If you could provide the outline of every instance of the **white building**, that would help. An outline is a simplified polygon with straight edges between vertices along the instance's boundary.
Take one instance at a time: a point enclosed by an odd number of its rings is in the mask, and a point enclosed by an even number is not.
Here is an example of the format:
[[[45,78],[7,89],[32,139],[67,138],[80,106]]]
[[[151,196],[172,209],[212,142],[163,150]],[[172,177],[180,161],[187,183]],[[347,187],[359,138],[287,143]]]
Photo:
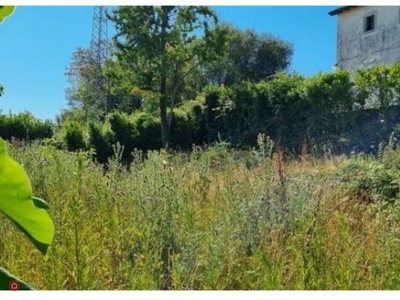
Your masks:
[[[337,39],[337,55],[336,66],[340,69],[347,69],[353,72],[356,68],[364,68],[382,64],[400,63],[400,6],[344,6],[329,12],[329,16],[338,16]]]

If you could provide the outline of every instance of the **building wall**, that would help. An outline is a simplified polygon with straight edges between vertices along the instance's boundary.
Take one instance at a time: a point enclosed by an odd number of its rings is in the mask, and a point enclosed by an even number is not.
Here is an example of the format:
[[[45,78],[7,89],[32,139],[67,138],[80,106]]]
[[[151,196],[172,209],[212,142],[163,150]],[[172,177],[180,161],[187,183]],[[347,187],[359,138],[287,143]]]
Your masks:
[[[353,71],[358,68],[364,68],[380,64],[391,64],[396,62],[400,62],[400,6],[370,6],[368,7],[359,7],[343,12],[338,15],[338,30],[337,53],[337,66],[341,69],[348,69]],[[371,13],[376,13],[375,22],[375,30],[368,32],[364,32],[364,22],[366,16]]]

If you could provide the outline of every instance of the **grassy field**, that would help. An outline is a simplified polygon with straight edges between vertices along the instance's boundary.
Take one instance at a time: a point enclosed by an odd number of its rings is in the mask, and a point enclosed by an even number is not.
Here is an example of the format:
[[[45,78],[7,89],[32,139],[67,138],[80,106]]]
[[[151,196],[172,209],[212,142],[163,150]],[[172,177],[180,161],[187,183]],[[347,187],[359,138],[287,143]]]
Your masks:
[[[222,145],[206,150],[196,150],[189,154],[172,154],[152,152],[145,159],[141,153],[135,153],[135,160],[129,170],[119,164],[119,148],[107,171],[91,161],[87,154],[63,152],[49,147],[9,145],[9,154],[23,165],[31,179],[34,195],[49,201],[56,230],[55,241],[45,259],[5,217],[0,216],[0,264],[38,289],[65,290],[151,290],[166,289],[189,290],[230,290],[387,289],[398,289],[400,285],[400,209],[397,204],[400,173],[400,152],[388,149],[378,157],[326,157],[317,159],[305,153],[298,159],[283,158],[279,150],[271,157],[265,148],[246,152],[232,152]]]

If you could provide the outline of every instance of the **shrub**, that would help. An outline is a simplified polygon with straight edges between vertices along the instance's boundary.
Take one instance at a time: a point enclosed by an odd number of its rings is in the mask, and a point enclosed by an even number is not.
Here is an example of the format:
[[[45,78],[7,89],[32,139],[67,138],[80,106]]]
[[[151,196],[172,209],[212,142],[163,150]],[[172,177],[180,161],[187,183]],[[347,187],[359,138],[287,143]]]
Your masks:
[[[363,201],[367,202],[384,201],[382,202],[392,203],[397,199],[399,192],[399,179],[395,172],[390,169],[386,168],[384,164],[375,161],[364,159],[353,159],[349,161],[339,169],[339,180],[348,187],[350,194]]]
[[[179,108],[175,108],[173,114],[173,118],[171,126],[171,145],[173,148],[190,149],[194,142],[196,127],[196,121],[194,115],[190,111]]]
[[[258,133],[263,132],[264,130],[263,126],[267,118],[259,118],[259,113],[264,110],[258,105],[261,101],[258,100],[259,96],[257,85],[251,84],[246,82],[244,83],[235,85],[230,88],[226,96],[223,100],[223,107],[224,119],[223,117],[224,130],[220,135],[235,145],[245,146],[250,145],[254,146]]]
[[[381,65],[363,69],[358,69],[356,73],[354,81],[357,100],[361,105],[365,105],[369,107],[387,107],[391,105],[400,103],[400,90],[399,86],[400,80],[400,64],[395,64],[393,65]]]
[[[79,122],[75,121],[68,121],[64,126],[64,135],[66,146],[69,151],[75,151],[84,150],[88,147],[86,145],[85,130],[84,128]]]
[[[268,82],[266,93],[268,93],[273,112],[272,130],[269,134],[273,139],[280,140],[280,144],[284,148],[298,151],[302,142],[307,136],[307,121],[309,117],[309,113],[310,109],[304,99],[304,86],[305,78],[299,75],[278,74],[272,81]]]
[[[18,114],[0,115],[0,136],[6,140],[10,140],[13,138],[20,140],[29,141],[40,139],[44,139],[52,137],[54,129],[54,123],[49,120],[42,121],[34,116],[28,112],[23,112]]]
[[[340,122],[340,117],[339,113],[351,110],[353,106],[352,85],[350,79],[350,73],[347,71],[340,71],[333,73],[328,73],[324,74],[320,73],[308,79],[305,85],[305,101],[307,101],[309,105],[311,115],[308,121],[308,126],[312,136],[319,139],[325,134],[333,135],[337,135],[341,133]]]
[[[209,85],[204,89],[205,97],[205,119],[207,135],[206,138],[207,144],[217,140],[218,133],[221,129],[220,116],[221,116],[220,105],[220,100],[221,90],[218,86],[214,85]]]
[[[137,133],[134,143],[136,149],[137,148],[144,151],[149,150],[153,150],[160,149],[162,145],[161,138],[161,126],[160,119],[151,115],[144,113],[140,112],[136,112],[136,113],[132,115],[132,123]]]
[[[132,160],[132,153],[136,148],[144,151],[149,150],[161,149],[161,141],[160,122],[159,118],[153,116],[142,112],[136,112],[132,115],[116,112],[109,115],[109,121],[113,136],[113,143],[119,142],[124,148],[122,158],[127,162]]]
[[[102,124],[94,122],[89,123],[89,146],[95,150],[94,158],[101,163],[106,163],[109,157],[111,157],[113,152],[112,149],[112,136],[111,132],[106,130]]]
[[[112,132],[113,136],[113,143],[119,142],[124,148],[122,155],[122,159],[127,160],[125,159],[130,159],[132,152],[136,146],[135,141],[138,135],[135,127],[131,121],[129,120],[128,115],[124,113],[114,112],[109,115],[108,118]]]

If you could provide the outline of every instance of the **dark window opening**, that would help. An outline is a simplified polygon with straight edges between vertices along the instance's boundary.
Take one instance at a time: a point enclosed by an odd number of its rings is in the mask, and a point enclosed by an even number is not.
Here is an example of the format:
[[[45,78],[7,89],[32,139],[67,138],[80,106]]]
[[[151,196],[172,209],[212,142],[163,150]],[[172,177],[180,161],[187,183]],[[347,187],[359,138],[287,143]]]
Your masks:
[[[375,29],[375,15],[370,15],[365,18],[365,32],[371,31]]]

